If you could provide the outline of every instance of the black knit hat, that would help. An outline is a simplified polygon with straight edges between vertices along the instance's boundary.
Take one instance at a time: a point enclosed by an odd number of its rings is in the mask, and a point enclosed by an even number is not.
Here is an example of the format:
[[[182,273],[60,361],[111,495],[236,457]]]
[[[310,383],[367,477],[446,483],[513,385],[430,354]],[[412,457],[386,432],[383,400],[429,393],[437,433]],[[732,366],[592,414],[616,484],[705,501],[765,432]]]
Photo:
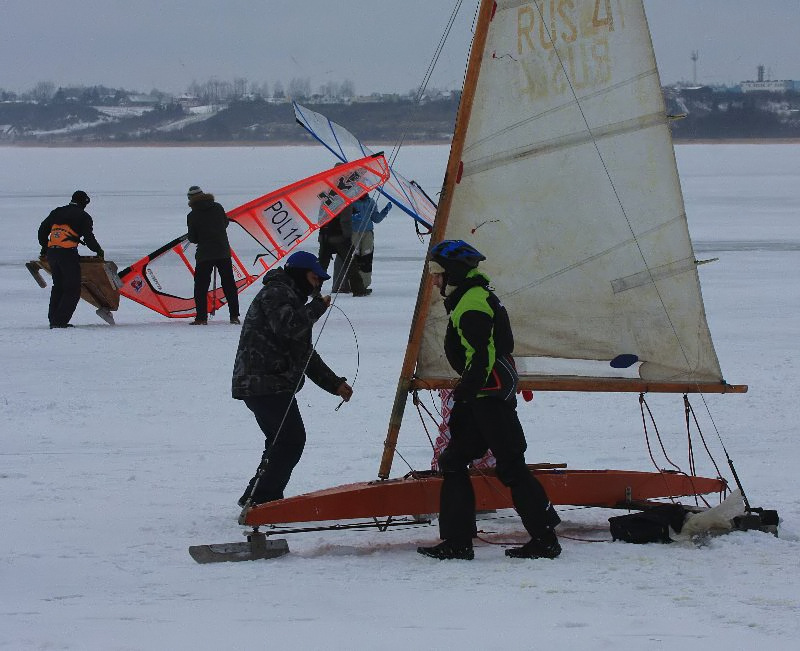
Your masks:
[[[86,206],[90,203],[90,199],[87,193],[81,190],[78,190],[73,193],[71,198],[71,202],[82,206]]]
[[[187,194],[187,198],[191,200],[194,197],[203,194],[203,190],[198,186],[194,185],[189,188]]]

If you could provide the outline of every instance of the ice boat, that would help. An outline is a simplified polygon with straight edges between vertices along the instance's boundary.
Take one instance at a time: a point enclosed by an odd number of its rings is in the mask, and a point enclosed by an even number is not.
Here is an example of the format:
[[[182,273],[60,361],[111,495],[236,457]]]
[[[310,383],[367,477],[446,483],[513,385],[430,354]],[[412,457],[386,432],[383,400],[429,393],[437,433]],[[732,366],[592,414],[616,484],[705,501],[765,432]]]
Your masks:
[[[487,256],[483,268],[511,316],[521,389],[574,392],[577,405],[583,393],[683,394],[744,393],[748,387],[724,381],[708,327],[699,281],[698,264],[689,234],[667,114],[642,0],[576,0],[566,3],[481,0],[454,135],[430,242],[463,238]],[[448,317],[424,269],[377,477],[372,481],[335,487],[243,509],[239,523],[252,527],[322,523],[338,528],[343,522],[374,521],[387,526],[392,518],[426,516],[437,512],[441,477],[427,471],[389,478],[408,396],[420,390],[453,387],[457,381],[441,350]],[[630,507],[652,499],[727,492],[723,476],[705,477],[674,471],[579,470],[557,465],[531,466],[555,504]],[[478,510],[511,507],[510,492],[488,471],[473,474]]]

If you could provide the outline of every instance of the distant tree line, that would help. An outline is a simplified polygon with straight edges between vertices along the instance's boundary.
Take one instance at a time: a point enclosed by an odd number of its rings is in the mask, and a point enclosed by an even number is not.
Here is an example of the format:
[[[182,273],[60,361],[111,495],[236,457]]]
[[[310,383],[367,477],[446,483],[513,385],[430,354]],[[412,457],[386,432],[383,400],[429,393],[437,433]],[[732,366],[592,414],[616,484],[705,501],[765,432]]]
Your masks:
[[[20,93],[0,88],[0,102],[34,102],[42,104],[68,102],[99,105],[122,105],[133,96],[147,95],[165,104],[173,103],[181,98],[194,98],[203,103],[218,104],[247,99],[259,99],[284,101],[288,98],[304,101],[314,98],[330,102],[342,101],[346,103],[356,97],[356,89],[353,80],[328,81],[313,89],[309,78],[292,77],[285,85],[280,79],[273,83],[248,81],[244,76],[230,80],[220,80],[212,78],[204,82],[192,81],[183,93],[175,94],[153,89],[146,93],[141,91],[110,88],[101,85],[85,86],[57,87],[52,81],[38,81],[30,90]],[[431,96],[447,95],[449,91],[432,88],[426,93]],[[415,96],[417,91],[413,90],[402,96]]]
[[[718,140],[729,139],[782,138],[800,138],[800,93],[793,91],[783,93],[763,92],[746,93],[702,87],[700,88],[666,89],[665,95],[669,112],[678,117],[671,125],[674,138],[678,140],[695,139]]]
[[[210,81],[191,84],[184,95],[176,96],[153,89],[147,94],[102,86],[56,87],[48,82],[39,82],[22,96],[0,89],[0,141],[23,143],[115,142],[126,143],[171,142],[304,142],[309,137],[295,126],[290,97],[318,110],[370,143],[388,143],[402,137],[410,142],[447,142],[451,136],[460,93],[431,90],[420,98],[415,90],[406,94],[356,96],[353,82],[328,82],[313,92],[308,78],[292,78],[288,83],[254,84],[241,77],[229,82]],[[667,87],[663,89],[672,132],[675,140],[711,140],[773,138],[800,139],[800,94],[795,91],[746,93],[727,89]]]
[[[238,100],[246,98],[283,100],[288,97],[299,99],[307,99],[315,95],[332,100],[345,100],[352,99],[355,95],[355,85],[350,79],[342,82],[329,81],[319,86],[316,93],[312,92],[310,78],[291,78],[286,86],[279,79],[271,86],[266,82],[250,82],[245,78],[236,78],[232,81],[223,81],[212,79],[202,83],[194,81],[187,88],[187,94],[209,103],[218,103]]]

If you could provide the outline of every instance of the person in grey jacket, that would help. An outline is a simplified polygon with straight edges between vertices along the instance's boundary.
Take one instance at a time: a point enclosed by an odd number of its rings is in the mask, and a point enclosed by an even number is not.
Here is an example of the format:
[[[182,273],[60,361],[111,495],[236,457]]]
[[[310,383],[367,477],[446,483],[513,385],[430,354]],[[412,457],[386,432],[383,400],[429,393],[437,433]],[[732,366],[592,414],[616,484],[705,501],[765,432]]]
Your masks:
[[[312,327],[330,305],[330,297],[319,294],[322,282],[330,278],[313,254],[301,251],[289,256],[283,268],[272,269],[264,276],[264,286],[252,302],[245,317],[234,364],[232,383],[232,397],[243,401],[253,413],[265,437],[265,447],[260,464],[238,503],[242,507],[280,499],[305,446],[306,431],[295,397],[307,377],[321,388],[349,402],[353,390],[343,377],[337,376],[323,361],[312,346]]]
[[[372,270],[374,253],[374,224],[380,223],[387,215],[391,209],[392,204],[388,203],[379,211],[376,201],[369,195],[365,195],[353,203],[353,211],[351,220],[352,226],[352,243],[354,251],[354,258],[353,263],[357,265],[364,287],[364,293],[360,294],[354,293],[354,296],[364,296],[371,293]]]
[[[199,186],[191,186],[187,193],[188,203],[192,210],[187,216],[188,238],[190,242],[197,244],[194,280],[194,295],[196,307],[196,317],[191,325],[206,325],[208,314],[207,296],[211,280],[212,271],[216,268],[220,276],[220,281],[229,310],[230,323],[239,324],[239,311],[238,294],[233,272],[230,247],[226,231],[229,221],[223,207],[214,200],[214,195],[205,193]]]
[[[356,261],[353,257],[355,252],[352,243],[353,231],[352,226],[353,204],[343,209],[338,215],[323,225],[319,231],[319,252],[318,257],[321,268],[326,272],[331,261],[335,255],[333,281],[333,292],[350,291],[357,295],[362,296],[366,295],[366,290]],[[347,180],[342,176],[338,182],[339,189],[346,189]],[[336,194],[331,192],[327,196],[326,204],[332,200],[336,200]],[[327,218],[327,213],[320,207],[320,219]]]

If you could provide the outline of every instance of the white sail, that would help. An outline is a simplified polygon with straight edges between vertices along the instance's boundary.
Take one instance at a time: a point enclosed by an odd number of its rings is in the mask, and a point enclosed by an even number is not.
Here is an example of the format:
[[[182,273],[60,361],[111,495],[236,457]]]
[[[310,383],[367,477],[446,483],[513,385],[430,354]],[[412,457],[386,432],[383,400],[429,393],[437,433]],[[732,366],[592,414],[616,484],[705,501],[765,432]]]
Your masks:
[[[463,149],[459,178],[452,186],[452,201],[442,239],[465,239],[488,257],[482,266],[510,314],[515,335],[515,357],[524,376],[614,376],[608,362],[622,353],[639,357],[638,377],[645,380],[718,383],[723,380],[708,330],[657,68],[641,0],[572,0],[568,2],[499,0],[489,27]],[[454,377],[441,351],[447,319],[437,293],[429,309],[416,370],[417,377]]]
[[[349,131],[340,125],[321,114],[313,111],[293,101],[296,121],[343,163],[369,156],[374,153]],[[390,160],[390,178],[378,191],[409,215],[429,229],[435,217],[436,206],[431,199],[415,181],[408,179],[394,169]]]

